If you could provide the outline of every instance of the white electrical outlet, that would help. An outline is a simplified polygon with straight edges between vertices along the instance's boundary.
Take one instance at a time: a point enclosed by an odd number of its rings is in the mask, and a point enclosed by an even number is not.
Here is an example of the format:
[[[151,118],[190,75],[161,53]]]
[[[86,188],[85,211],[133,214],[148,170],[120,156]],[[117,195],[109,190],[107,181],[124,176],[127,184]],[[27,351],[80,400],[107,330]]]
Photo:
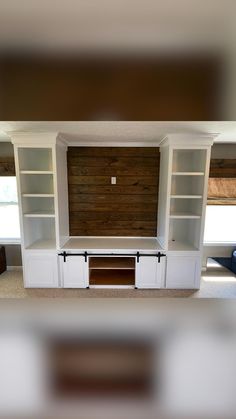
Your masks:
[[[111,177],[111,184],[114,185],[116,184],[116,177]]]

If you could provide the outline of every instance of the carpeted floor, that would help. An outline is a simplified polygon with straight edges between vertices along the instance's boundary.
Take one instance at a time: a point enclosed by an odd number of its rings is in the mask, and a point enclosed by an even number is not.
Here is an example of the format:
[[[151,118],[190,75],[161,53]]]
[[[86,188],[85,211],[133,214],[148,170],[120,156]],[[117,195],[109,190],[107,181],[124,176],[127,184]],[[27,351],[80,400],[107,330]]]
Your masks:
[[[212,260],[211,259],[206,272],[202,273],[201,286],[200,291],[184,290],[130,290],[88,289],[25,289],[23,286],[22,271],[8,271],[3,273],[0,277],[0,298],[80,298],[156,298],[165,297],[170,298],[175,297],[184,298],[188,297],[195,298],[236,298],[236,275]]]

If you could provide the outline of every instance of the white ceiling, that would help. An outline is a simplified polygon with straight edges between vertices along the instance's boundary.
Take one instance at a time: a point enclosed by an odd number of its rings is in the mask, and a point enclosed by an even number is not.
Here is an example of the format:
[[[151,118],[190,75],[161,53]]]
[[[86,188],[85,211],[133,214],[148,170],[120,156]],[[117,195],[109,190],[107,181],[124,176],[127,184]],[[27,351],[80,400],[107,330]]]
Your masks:
[[[112,121],[97,121],[87,122],[83,121],[77,122],[16,122],[0,122],[0,141],[10,141],[10,132],[22,131],[29,132],[57,132],[63,134],[64,137],[71,142],[105,142],[109,140],[111,142],[142,141],[147,143],[160,140],[167,134],[173,133],[218,134],[214,142],[223,143],[236,143],[236,122],[232,121],[226,122],[168,122],[154,121],[146,122],[140,121],[136,122]]]

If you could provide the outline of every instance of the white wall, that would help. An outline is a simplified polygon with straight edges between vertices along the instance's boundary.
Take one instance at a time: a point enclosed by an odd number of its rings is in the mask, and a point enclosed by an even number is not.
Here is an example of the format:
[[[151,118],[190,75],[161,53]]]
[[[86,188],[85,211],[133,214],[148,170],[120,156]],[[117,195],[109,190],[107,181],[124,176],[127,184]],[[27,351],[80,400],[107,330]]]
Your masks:
[[[220,144],[214,144],[212,147],[211,154],[211,158],[219,159],[221,158],[230,159],[236,159],[236,143],[234,144],[222,144],[218,143]]]

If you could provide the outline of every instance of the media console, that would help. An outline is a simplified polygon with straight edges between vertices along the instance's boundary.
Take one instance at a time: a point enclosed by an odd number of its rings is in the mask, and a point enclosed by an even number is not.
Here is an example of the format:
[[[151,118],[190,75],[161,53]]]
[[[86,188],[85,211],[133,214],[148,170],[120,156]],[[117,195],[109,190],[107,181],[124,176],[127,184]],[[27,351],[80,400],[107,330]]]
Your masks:
[[[173,134],[153,143],[152,147],[160,147],[161,156],[160,163],[158,218],[158,226],[155,237],[70,237],[69,230],[68,187],[67,175],[68,171],[66,154],[68,145],[73,146],[73,143],[57,133],[12,133],[12,140],[14,147],[20,211],[24,281],[25,287],[45,288],[49,287],[82,288],[103,287],[108,288],[137,288],[198,289],[200,285],[201,262],[210,155],[213,136],[181,134]]]

